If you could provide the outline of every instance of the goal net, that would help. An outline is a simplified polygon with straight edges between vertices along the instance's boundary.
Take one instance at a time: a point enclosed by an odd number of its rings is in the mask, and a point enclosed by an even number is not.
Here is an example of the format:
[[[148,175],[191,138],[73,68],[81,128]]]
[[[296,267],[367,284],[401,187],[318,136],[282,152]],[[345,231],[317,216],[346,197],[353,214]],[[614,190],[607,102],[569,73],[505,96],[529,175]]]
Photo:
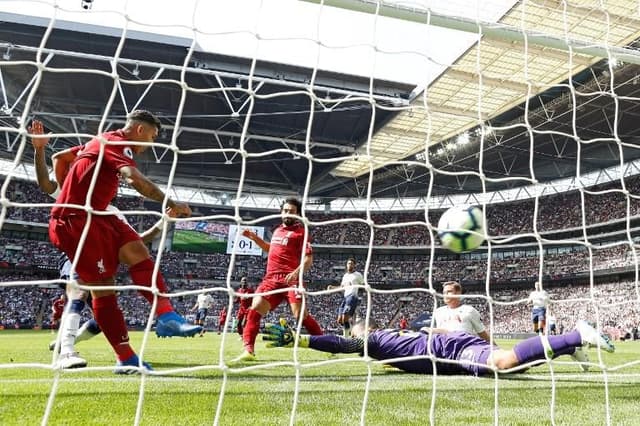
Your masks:
[[[0,114],[2,186],[0,192],[0,343],[10,351],[0,366],[0,419],[3,424],[86,422],[208,424],[309,424],[526,423],[536,418],[548,423],[620,424],[637,422],[638,354],[640,299],[637,244],[640,206],[640,157],[636,119],[640,90],[640,3],[629,1],[458,0],[405,2],[356,0],[175,2],[83,0],[4,1],[0,1]],[[90,288],[58,277],[55,250],[48,240],[47,223],[53,200],[37,188],[30,125],[41,120],[48,134],[47,163],[55,153],[124,126],[128,113],[141,108],[157,114],[164,126],[148,151],[136,159],[139,170],[167,193],[162,202],[145,200],[123,182],[114,203],[140,233],[162,218],[160,235],[150,245],[155,267],[168,281],[168,293],[134,284],[124,266],[118,271],[116,291],[138,355],[155,368],[133,376],[113,376],[113,351],[104,339],[77,343],[89,366],[75,370],[59,368],[57,353],[32,345],[63,337],[43,331],[24,334],[9,329],[53,328],[48,309],[61,284]],[[244,276],[255,290],[266,271],[267,255],[240,231],[249,227],[268,241],[280,219],[280,205],[293,195],[303,202],[299,218],[313,247],[313,264],[298,288],[302,311],[309,310],[327,334],[343,335],[336,311],[344,297],[339,285],[350,257],[364,277],[352,321],[416,329],[435,325],[431,313],[445,304],[441,284],[457,280],[464,289],[461,302],[476,309],[492,342],[507,350],[533,334],[531,294],[537,282],[550,296],[545,323],[537,323],[547,336],[569,332],[583,319],[615,341],[618,353],[608,354],[600,347],[586,349],[590,361],[580,364],[567,356],[530,363],[528,372],[491,372],[483,377],[406,374],[365,353],[332,356],[299,346],[268,349],[258,337],[255,362],[235,364],[230,361],[242,351],[239,280]],[[446,208],[476,204],[483,212],[483,246],[469,253],[453,253],[440,246],[438,220]],[[212,295],[203,339],[156,339],[154,313],[160,295],[169,297],[175,310],[193,321],[198,294]],[[263,317],[261,324],[287,321],[299,334],[307,332],[284,303]],[[165,213],[169,198],[190,204],[194,215],[175,219]],[[101,242],[81,239],[79,253]],[[134,293],[136,289],[153,295],[151,304]],[[432,351],[417,357],[435,366]],[[84,205],[89,217],[101,214]],[[101,191],[94,181],[88,193]]]

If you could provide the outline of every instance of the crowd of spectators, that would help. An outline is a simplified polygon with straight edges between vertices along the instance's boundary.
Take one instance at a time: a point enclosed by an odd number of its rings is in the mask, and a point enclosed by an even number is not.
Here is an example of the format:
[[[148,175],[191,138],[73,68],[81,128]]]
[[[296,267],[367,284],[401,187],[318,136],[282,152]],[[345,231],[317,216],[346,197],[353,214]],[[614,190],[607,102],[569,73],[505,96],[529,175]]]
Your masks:
[[[634,269],[637,263],[634,247],[623,237],[618,245],[592,246],[590,250],[579,244],[567,245],[563,250],[547,251],[541,257],[536,249],[505,255],[497,249],[492,256],[465,257],[437,256],[431,260],[430,240],[441,211],[430,211],[426,221],[424,212],[372,214],[368,220],[365,214],[312,213],[308,218],[314,245],[343,248],[316,251],[313,267],[308,274],[310,307],[322,325],[330,329],[339,327],[333,322],[341,294],[319,292],[329,283],[337,283],[344,272],[344,265],[352,246],[392,247],[413,248],[391,254],[373,252],[365,269],[365,259],[357,259],[371,289],[373,314],[381,324],[389,323],[398,313],[398,293],[382,290],[388,283],[394,288],[413,288],[413,301],[402,308],[402,315],[410,319],[432,309],[438,299],[427,288],[425,282],[439,283],[451,279],[467,282],[490,282],[498,290],[489,304],[481,296],[474,303],[486,318],[493,318],[492,328],[496,333],[528,331],[528,310],[520,300],[527,298],[523,290],[510,290],[509,282],[528,282],[540,276],[547,282],[594,272],[605,274],[614,269]],[[629,195],[640,193],[640,178],[633,177],[625,182],[625,191],[620,190],[618,181],[587,190],[544,196],[539,199],[487,206],[488,234],[496,238],[532,232],[542,232],[567,229],[619,221],[623,228],[628,209],[633,217],[640,215],[640,199]],[[213,287],[214,312],[228,305],[230,295],[226,287],[217,287],[229,277],[235,283],[244,275],[256,284],[264,273],[265,259],[260,256],[236,256],[234,265],[230,265],[230,255],[193,253],[164,250],[161,254],[161,267],[174,293]],[[577,316],[595,317],[612,330],[628,330],[638,326],[638,303],[633,283],[617,282],[597,286],[597,291],[578,286],[554,287],[552,308],[561,324],[570,327]],[[3,237],[0,241],[0,270],[3,282],[38,280],[52,277],[57,265],[57,254],[48,241]],[[56,286],[25,285],[21,286],[0,286],[0,324],[6,327],[47,327],[49,303],[59,293]],[[34,183],[11,180],[6,196],[15,205],[7,207],[6,222],[45,228],[52,199],[38,190]],[[118,197],[116,205],[123,211],[149,211],[149,214],[127,214],[128,221],[141,232],[157,222],[159,207],[136,197]],[[123,309],[131,327],[144,327],[149,316],[149,307],[143,299],[133,296],[121,298]],[[195,295],[175,296],[175,305],[185,313],[194,303]],[[267,320],[290,316],[288,311],[275,311]],[[212,214],[208,207],[195,207],[196,215]],[[127,284],[127,272],[122,269],[118,281]],[[44,206],[27,208],[19,203],[38,203]],[[585,299],[576,304],[567,300]]]
[[[640,304],[637,297],[640,284],[629,281],[619,281],[593,285],[569,285],[548,289],[551,299],[548,312],[556,318],[557,327],[560,331],[573,329],[577,319],[585,319],[598,324],[615,339],[637,335],[640,324]],[[27,276],[19,274],[9,274],[2,277],[3,281],[25,281],[25,285],[5,287],[0,292],[0,328],[49,328],[51,303],[63,292],[56,286],[34,284],[34,280],[45,280],[45,276]],[[398,290],[383,290],[371,288],[361,291],[362,302],[355,316],[364,319],[370,307],[370,318],[383,327],[397,327],[398,318],[403,317],[411,321],[443,304],[439,285],[432,289],[426,288]],[[478,291],[464,292],[464,303],[474,306],[480,313],[486,326],[495,334],[531,332],[531,306],[527,299],[531,289],[515,289],[501,288],[489,293]],[[190,280],[168,280],[170,295],[177,310],[191,319],[198,291],[206,291],[212,295],[214,302],[205,326],[209,329],[217,329],[218,314],[234,297],[235,282],[229,287],[219,282]],[[337,308],[342,298],[341,291],[327,291],[321,288],[307,290],[307,301],[309,308],[323,328],[329,332],[338,332],[342,329],[335,321]],[[150,306],[145,299],[128,290],[121,292],[119,300],[127,322],[132,329],[143,329],[149,320]],[[276,322],[282,317],[293,323],[288,307],[282,306],[265,316],[265,322]],[[234,306],[229,323],[230,328],[238,305]],[[123,285],[132,284],[124,279]],[[85,320],[90,312],[85,311]]]
[[[640,193],[640,177],[631,177],[625,183],[624,193],[618,181],[585,190],[542,196],[535,200],[529,200],[489,205],[486,212],[489,236],[496,238],[534,232],[534,211],[537,231],[541,233],[580,227],[584,224],[588,226],[626,219],[627,203],[632,216],[640,215],[640,198],[635,195]],[[373,246],[407,247],[431,245],[429,224],[434,231],[442,210],[430,210],[428,224],[424,212],[372,213],[369,221],[364,213],[309,213],[308,217],[314,243],[324,245],[368,245],[373,232]],[[159,205],[145,201],[138,197],[117,197],[115,205],[123,211],[149,211],[149,214],[127,214],[128,221],[139,231],[145,230],[158,220]],[[13,203],[27,203],[50,204],[54,201],[38,189],[33,183],[13,179],[8,187],[7,198]],[[31,208],[17,205],[8,207],[6,219],[41,224],[47,223],[49,210],[47,206]],[[210,209],[199,205],[195,210],[197,215],[208,215]]]

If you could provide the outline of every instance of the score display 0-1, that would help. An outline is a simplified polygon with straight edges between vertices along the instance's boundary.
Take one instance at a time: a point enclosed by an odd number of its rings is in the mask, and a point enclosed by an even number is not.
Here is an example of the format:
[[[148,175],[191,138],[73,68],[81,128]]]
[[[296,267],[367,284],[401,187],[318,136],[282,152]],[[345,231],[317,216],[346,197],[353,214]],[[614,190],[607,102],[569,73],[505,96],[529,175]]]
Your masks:
[[[249,229],[257,234],[260,238],[264,239],[264,227],[258,226],[247,226],[229,225],[229,231],[227,241],[227,254],[231,254],[235,252],[236,255],[262,255],[262,249],[253,241],[243,236],[241,232],[245,229]]]

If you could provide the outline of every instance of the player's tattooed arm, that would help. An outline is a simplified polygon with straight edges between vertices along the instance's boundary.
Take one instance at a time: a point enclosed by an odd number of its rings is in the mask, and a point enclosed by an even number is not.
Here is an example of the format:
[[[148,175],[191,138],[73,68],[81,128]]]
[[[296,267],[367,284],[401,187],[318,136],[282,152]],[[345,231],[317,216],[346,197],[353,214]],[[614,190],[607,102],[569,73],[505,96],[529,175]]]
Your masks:
[[[142,195],[150,199],[162,203],[164,200],[165,194],[159,187],[140,172],[136,167],[124,166],[119,169],[119,173],[125,180],[131,186]],[[170,197],[167,200],[167,206],[176,216],[185,217],[191,216],[191,210],[187,204],[174,201]]]
[[[61,187],[69,171],[71,165],[76,158],[78,154],[71,148],[64,150],[58,152],[52,156],[53,169],[56,181],[60,187]]]
[[[44,127],[42,122],[38,120],[34,120],[28,130],[32,135],[31,140],[34,150],[34,165],[36,173],[37,183],[41,190],[47,194],[51,194],[55,192],[58,187],[57,183],[50,179],[46,161],[46,147],[49,141],[49,137],[44,132]]]

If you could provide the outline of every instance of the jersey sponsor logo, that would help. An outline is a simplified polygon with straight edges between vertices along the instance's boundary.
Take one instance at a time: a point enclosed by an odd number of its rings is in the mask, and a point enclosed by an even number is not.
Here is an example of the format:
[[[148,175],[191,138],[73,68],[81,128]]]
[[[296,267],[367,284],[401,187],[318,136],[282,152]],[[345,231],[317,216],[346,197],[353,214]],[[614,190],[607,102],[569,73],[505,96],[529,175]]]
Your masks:
[[[131,148],[129,147],[125,147],[123,150],[123,154],[127,157],[131,159],[133,159],[133,153]]]
[[[279,236],[272,237],[271,244],[275,244],[285,246],[289,245],[288,244],[290,233],[287,234],[287,235],[283,237]]]

